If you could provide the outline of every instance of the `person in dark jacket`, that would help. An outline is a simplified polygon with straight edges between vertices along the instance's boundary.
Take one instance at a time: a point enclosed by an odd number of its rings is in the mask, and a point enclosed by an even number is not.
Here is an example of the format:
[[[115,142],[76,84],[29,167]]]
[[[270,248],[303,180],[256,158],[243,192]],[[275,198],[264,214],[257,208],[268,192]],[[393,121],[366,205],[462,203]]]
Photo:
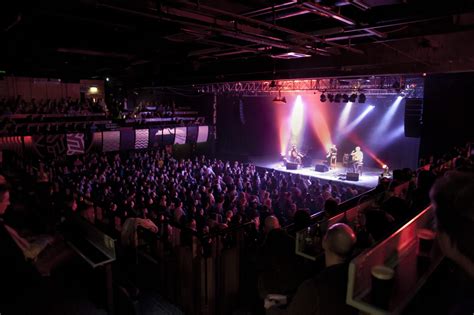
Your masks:
[[[342,223],[338,223],[329,228],[323,240],[323,247],[325,251],[325,260],[326,268],[317,276],[302,283],[291,301],[285,309],[279,307],[282,296],[268,295],[265,301],[265,306],[268,315],[320,315],[335,314],[339,315],[352,314],[357,314],[357,310],[349,306],[345,302],[346,298],[348,270],[348,260],[351,256],[357,238],[351,228],[347,225]]]
[[[40,277],[38,273],[32,265],[25,258],[24,254],[14,238],[15,236],[14,230],[9,227],[3,220],[3,216],[10,204],[10,195],[9,188],[4,182],[0,186],[0,313],[5,314],[21,314],[26,312],[24,309],[27,305],[25,296],[28,289],[33,287],[38,284]]]

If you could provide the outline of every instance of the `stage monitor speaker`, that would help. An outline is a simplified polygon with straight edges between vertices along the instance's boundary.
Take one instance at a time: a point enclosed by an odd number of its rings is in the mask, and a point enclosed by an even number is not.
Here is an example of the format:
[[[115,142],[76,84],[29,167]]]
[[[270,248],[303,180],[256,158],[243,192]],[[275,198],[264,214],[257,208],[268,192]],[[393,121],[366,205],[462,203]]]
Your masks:
[[[404,130],[405,136],[410,137],[419,138],[421,135],[423,109],[423,99],[417,98],[408,98],[405,102]]]
[[[328,166],[323,164],[316,164],[315,167],[315,171],[320,172],[328,172],[329,170]]]
[[[359,173],[347,173],[346,176],[346,180],[351,181],[359,181]]]
[[[286,165],[286,169],[289,170],[294,170],[298,169],[298,165],[297,163],[287,162]]]

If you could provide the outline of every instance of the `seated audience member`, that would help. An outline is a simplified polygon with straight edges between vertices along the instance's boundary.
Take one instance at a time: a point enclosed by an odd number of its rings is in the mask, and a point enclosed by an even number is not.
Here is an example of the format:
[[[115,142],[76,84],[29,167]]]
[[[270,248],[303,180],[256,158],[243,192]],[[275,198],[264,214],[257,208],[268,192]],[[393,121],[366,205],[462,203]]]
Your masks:
[[[267,314],[287,314],[294,315],[335,314],[339,315],[350,314],[357,314],[356,310],[346,304],[346,298],[348,270],[348,260],[350,259],[356,240],[356,236],[350,227],[342,223],[338,223],[330,227],[325,236],[323,242],[323,247],[325,251],[325,262],[326,268],[317,276],[302,283],[288,306],[284,309],[280,308],[278,304],[273,300],[278,300],[279,296],[271,296],[265,300],[265,307],[267,310]]]
[[[26,290],[34,286],[39,283],[39,274],[27,260],[24,254],[24,250],[27,249],[28,245],[23,238],[19,236],[17,232],[3,221],[3,216],[10,204],[10,196],[9,187],[4,183],[0,185],[0,312],[8,314],[20,311],[19,307],[23,306],[23,300]]]
[[[446,256],[457,264],[462,270],[463,276],[457,277],[465,283],[455,283],[454,306],[450,314],[474,314],[474,193],[474,176],[472,173],[450,172],[443,177],[438,179],[434,185],[430,193],[432,204],[436,213],[438,238],[441,249]]]

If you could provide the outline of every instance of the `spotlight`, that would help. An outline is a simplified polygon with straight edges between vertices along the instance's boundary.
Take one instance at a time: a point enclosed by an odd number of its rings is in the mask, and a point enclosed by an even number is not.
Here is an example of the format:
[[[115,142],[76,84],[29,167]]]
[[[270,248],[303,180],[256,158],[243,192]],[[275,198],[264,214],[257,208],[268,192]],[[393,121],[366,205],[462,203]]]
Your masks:
[[[343,94],[342,97],[342,102],[347,103],[349,100],[349,96],[347,94]]]
[[[110,78],[108,77],[106,77],[106,81],[109,82],[110,80]]]
[[[273,100],[273,102],[279,102],[286,103],[286,97],[282,96],[284,97],[281,96],[281,91],[278,91],[278,96],[276,96]]]
[[[358,102],[361,103],[365,103],[366,99],[366,97],[364,93],[362,93],[359,95]]]
[[[334,98],[334,95],[332,94],[328,94],[327,97],[329,101],[329,102],[333,102]]]
[[[320,96],[320,101],[322,102],[326,102],[327,99],[325,94],[323,92]]]
[[[353,93],[349,98],[349,101],[353,103],[356,102],[357,98],[357,94]]]
[[[341,93],[340,95],[339,93],[335,95],[334,102],[339,103],[340,103],[342,95],[341,97]]]

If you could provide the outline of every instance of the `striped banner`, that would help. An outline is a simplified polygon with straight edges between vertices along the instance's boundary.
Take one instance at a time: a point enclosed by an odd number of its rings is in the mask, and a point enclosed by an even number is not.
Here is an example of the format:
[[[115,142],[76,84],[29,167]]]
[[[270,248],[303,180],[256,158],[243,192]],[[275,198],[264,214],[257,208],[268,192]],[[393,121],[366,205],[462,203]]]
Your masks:
[[[70,134],[67,134],[66,139],[67,137],[67,155],[84,154],[85,152],[85,147],[84,134],[82,133],[74,133]]]
[[[103,152],[119,151],[120,149],[120,131],[104,131],[103,134]]]
[[[20,136],[13,136],[9,137],[4,137],[0,138],[0,150],[7,150],[16,152],[16,153],[21,155],[23,150],[23,144],[22,137]]]
[[[209,131],[209,127],[207,126],[199,126],[198,136],[197,138],[197,142],[200,143],[206,142],[208,141]]]
[[[147,129],[139,129],[135,130],[135,144],[134,148],[137,149],[144,149],[148,148],[149,134],[149,130]]]
[[[174,144],[184,144],[186,143],[187,129],[186,127],[179,127],[175,128],[175,135]]]

